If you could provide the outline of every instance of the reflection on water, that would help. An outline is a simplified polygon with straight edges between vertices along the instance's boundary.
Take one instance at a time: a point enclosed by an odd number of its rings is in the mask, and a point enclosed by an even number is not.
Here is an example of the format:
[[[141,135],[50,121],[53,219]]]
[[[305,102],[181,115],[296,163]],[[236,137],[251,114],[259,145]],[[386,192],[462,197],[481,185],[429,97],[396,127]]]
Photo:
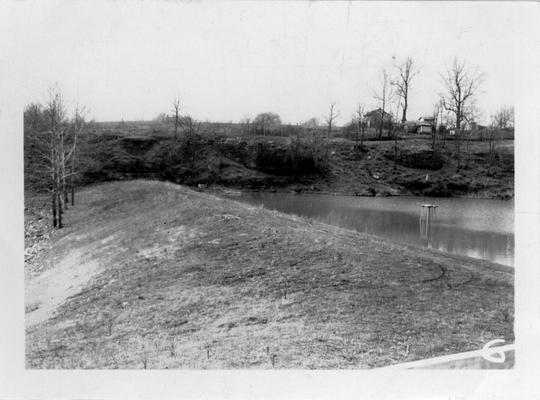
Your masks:
[[[431,233],[431,226],[434,218],[435,218],[437,206],[432,204],[422,204],[421,209],[419,222],[420,228],[420,236],[425,240],[426,246],[429,242],[429,240]]]
[[[252,204],[263,205],[267,208],[314,218],[329,224],[349,228],[398,241],[419,245],[451,253],[464,255],[512,266],[514,261],[513,206],[513,201],[507,201],[476,199],[441,199],[414,197],[365,198],[361,197],[272,193],[243,193],[239,199]],[[422,204],[437,204],[436,212],[431,214],[428,225],[420,219]]]

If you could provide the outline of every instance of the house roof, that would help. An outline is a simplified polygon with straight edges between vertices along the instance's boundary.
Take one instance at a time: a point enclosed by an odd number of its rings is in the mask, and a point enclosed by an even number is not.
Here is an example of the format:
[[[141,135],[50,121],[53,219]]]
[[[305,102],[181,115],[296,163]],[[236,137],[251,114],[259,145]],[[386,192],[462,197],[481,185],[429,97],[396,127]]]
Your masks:
[[[381,108],[377,108],[365,114],[364,117],[378,116],[381,114]],[[387,116],[391,115],[385,111],[383,115]]]

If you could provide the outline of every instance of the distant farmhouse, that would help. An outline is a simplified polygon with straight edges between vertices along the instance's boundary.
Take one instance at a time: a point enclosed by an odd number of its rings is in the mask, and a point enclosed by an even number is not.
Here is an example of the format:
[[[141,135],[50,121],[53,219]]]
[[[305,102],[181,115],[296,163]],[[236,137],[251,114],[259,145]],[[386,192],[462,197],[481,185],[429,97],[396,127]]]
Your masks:
[[[415,121],[407,121],[403,123],[403,127],[406,133],[431,134],[433,129],[435,129],[436,125],[436,121],[434,117],[421,117]]]
[[[401,124],[402,127],[406,133],[427,134],[431,134],[435,130],[446,131],[446,126],[439,123],[435,117],[431,116],[423,116],[418,118],[418,120],[411,121],[407,121]],[[377,128],[380,126],[381,118],[381,109],[377,108],[369,112],[364,115],[367,127]],[[471,122],[464,125],[463,129],[467,131],[480,132],[487,130],[487,127],[474,122]],[[392,115],[384,111],[384,114],[383,128],[388,129],[392,120]],[[455,129],[451,129],[448,131],[450,135],[455,135]]]
[[[371,111],[365,114],[364,117],[368,128],[370,127],[377,128],[380,126],[381,120],[381,107]],[[387,113],[388,112],[383,112],[383,128],[389,128],[392,118],[391,114]]]
[[[473,131],[480,131],[487,130],[487,126],[481,125],[473,121],[469,123],[468,123],[466,127],[466,129]]]
[[[404,129],[406,133],[416,133],[417,127],[417,122],[415,121],[407,121],[402,124]]]
[[[422,133],[431,134],[433,130],[435,127],[436,122],[434,117],[420,117],[417,123],[416,122],[417,127],[416,132],[422,134]]]

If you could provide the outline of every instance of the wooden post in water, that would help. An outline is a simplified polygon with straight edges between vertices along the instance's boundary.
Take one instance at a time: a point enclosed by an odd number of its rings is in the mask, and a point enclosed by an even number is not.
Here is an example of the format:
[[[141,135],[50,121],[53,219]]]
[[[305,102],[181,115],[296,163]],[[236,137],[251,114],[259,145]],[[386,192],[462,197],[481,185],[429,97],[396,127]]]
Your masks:
[[[423,238],[426,239],[426,245],[429,238],[429,232],[430,222],[435,215],[437,205],[429,204],[422,204],[421,207],[422,207],[419,220],[420,228],[420,233]]]

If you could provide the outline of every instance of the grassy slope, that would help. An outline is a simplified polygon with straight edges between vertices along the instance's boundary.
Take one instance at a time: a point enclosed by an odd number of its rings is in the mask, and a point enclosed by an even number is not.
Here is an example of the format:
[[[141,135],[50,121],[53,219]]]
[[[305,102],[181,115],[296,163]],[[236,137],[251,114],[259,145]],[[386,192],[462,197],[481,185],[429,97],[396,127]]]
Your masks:
[[[358,233],[200,193],[172,184],[144,181],[105,184],[87,188],[79,194],[79,204],[66,213],[66,228],[53,234],[53,246],[27,264],[27,288],[45,273],[54,278],[55,268],[63,268],[99,265],[99,269],[84,290],[70,296],[51,319],[27,327],[27,366],[31,368],[285,368],[366,368],[475,349],[494,337],[513,341],[513,275],[492,265],[399,245]],[[28,321],[40,304],[27,304]]]
[[[331,192],[334,187],[339,192],[366,195],[366,188],[374,188],[378,194],[444,195],[441,186],[445,188],[446,196],[465,196],[489,198],[512,198],[514,194],[513,175],[513,162],[509,162],[513,157],[513,140],[499,145],[500,160],[491,169],[488,162],[488,142],[472,142],[467,155],[467,167],[456,173],[456,164],[453,153],[455,144],[451,141],[446,142],[446,148],[442,151],[443,167],[437,170],[411,168],[395,163],[386,156],[394,153],[394,145],[392,141],[365,143],[368,150],[362,157],[354,157],[351,150],[351,141],[342,140],[340,144],[336,144],[336,152],[332,161],[332,174],[328,187]],[[413,154],[431,150],[430,138],[412,138],[398,142],[398,152],[405,152]],[[374,172],[380,175],[379,179],[373,179]],[[420,185],[425,185],[427,190],[425,193]],[[426,182],[426,174],[430,178]]]

